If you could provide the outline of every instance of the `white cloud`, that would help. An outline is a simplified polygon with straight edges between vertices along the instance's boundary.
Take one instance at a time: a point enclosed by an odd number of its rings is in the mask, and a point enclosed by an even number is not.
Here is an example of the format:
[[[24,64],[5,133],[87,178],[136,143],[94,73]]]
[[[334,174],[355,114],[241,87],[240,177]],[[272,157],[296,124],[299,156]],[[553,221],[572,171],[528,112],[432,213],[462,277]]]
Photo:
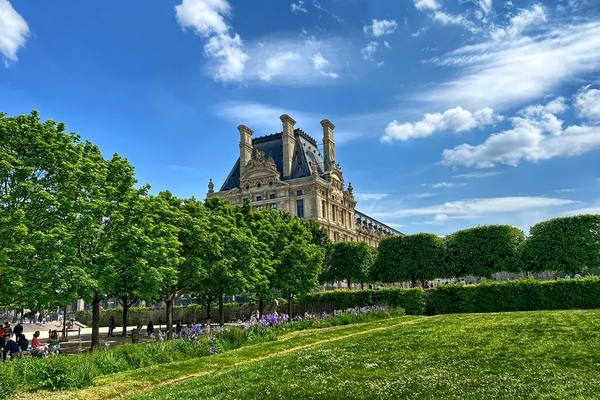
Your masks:
[[[371,212],[372,218],[396,218],[431,215],[445,215],[450,218],[475,218],[490,214],[497,213],[514,212],[533,209],[538,209],[544,207],[553,207],[574,204],[575,202],[571,200],[542,197],[499,197],[497,198],[480,198],[460,200],[441,204],[422,207],[412,208],[401,207],[397,210],[383,213]]]
[[[463,186],[466,184],[462,183],[459,184],[447,182],[439,182],[441,183],[431,184],[424,185],[433,188],[448,188],[458,186]]]
[[[15,62],[18,60],[17,55],[17,50],[25,44],[26,39],[29,34],[29,28],[27,23],[20,14],[16,12],[8,0],[0,0],[0,53],[9,61]]]
[[[205,39],[204,53],[207,58],[206,71],[218,81],[227,82],[251,82],[256,81],[273,85],[292,85],[302,86],[319,84],[336,79],[340,70],[348,57],[343,53],[353,51],[339,38],[329,38],[324,40],[286,35],[280,33],[266,36],[245,44],[226,20],[231,14],[231,7],[226,0],[183,0],[182,4],[175,7],[177,20],[183,28],[192,28],[197,34]]]
[[[379,20],[373,19],[370,25],[365,25],[363,28],[364,33],[368,35],[372,35],[373,36],[378,37],[391,34],[396,30],[398,25],[395,20]]]
[[[287,65],[292,64],[299,60],[299,55],[295,53],[289,52],[279,53],[272,56],[267,59],[265,65],[266,69],[259,71],[259,76],[261,80],[265,81],[269,81],[273,79],[273,77],[278,76],[284,73],[286,69]]]
[[[426,114],[421,121],[414,123],[400,123],[396,120],[389,123],[385,130],[385,134],[381,139],[382,142],[391,142],[395,140],[400,140],[405,141],[412,138],[426,137],[437,131],[451,130],[455,132],[459,132],[468,131],[476,127],[486,125],[497,123],[504,118],[496,114],[489,108],[484,108],[473,113],[460,107],[444,111],[444,113]]]
[[[442,11],[436,11],[432,17],[435,22],[439,22],[443,25],[456,25],[461,26],[466,29],[473,33],[479,32],[480,30],[474,23],[468,20],[462,15],[453,15],[446,13]]]
[[[415,0],[414,3],[416,8],[420,10],[435,10],[440,8],[440,5],[437,0]]]
[[[311,58],[315,69],[321,72],[322,75],[327,76],[334,79],[338,77],[338,74],[334,72],[330,71],[325,71],[324,69],[329,66],[329,61],[322,56],[321,53],[316,52],[318,53],[313,54]]]
[[[377,201],[382,199],[388,196],[387,194],[371,193],[355,193],[354,196],[355,200],[360,201]]]
[[[581,208],[569,211],[564,215],[572,215],[593,214],[600,214],[600,206],[596,206],[592,207],[589,207]]]
[[[323,12],[324,12],[328,11],[316,0],[313,0],[312,3],[315,8]]]
[[[361,49],[361,55],[362,53],[364,59],[369,60],[373,60],[373,56],[376,51],[377,51],[378,43],[373,41],[372,41],[366,45],[362,48]]]
[[[254,102],[242,102],[226,101],[216,105],[215,111],[218,116],[231,122],[234,125],[242,123],[256,131],[255,136],[257,137],[276,132],[281,131],[281,122],[279,117],[284,114],[288,114],[298,121],[297,125],[301,126],[303,121],[309,122],[313,123],[320,120],[321,115],[294,110],[286,109]],[[302,129],[308,132],[313,132],[313,130]]]
[[[553,112],[562,112],[567,108],[562,97],[545,105],[528,106],[519,112],[519,116],[511,118],[512,128],[492,135],[480,145],[463,144],[451,149],[444,150],[442,163],[446,165],[463,165],[468,167],[475,166],[481,168],[491,167],[498,164],[504,164],[515,166],[522,160],[533,161],[539,161],[561,156],[566,157],[580,155],[600,147],[600,126],[572,125],[563,130],[562,123]]]
[[[305,7],[305,1],[303,0],[299,0],[298,3],[299,4],[292,3],[291,6],[291,12],[297,13],[300,12],[306,13],[308,12],[306,8]]]
[[[243,50],[243,43],[238,34],[232,36],[226,35],[220,35],[212,36],[205,45],[204,49],[207,56],[216,58],[218,61],[214,71],[214,76],[215,80],[228,82],[229,81],[238,81],[242,80],[246,63],[249,57]]]
[[[596,89],[590,89],[590,87],[586,86],[579,91],[575,97],[574,101],[579,117],[588,119],[596,122],[600,122],[600,90]]]
[[[460,174],[452,176],[454,178],[481,178],[494,176],[502,174],[502,172],[496,171],[489,171],[491,172],[471,173]]]
[[[255,102],[225,101],[215,105],[213,110],[219,117],[229,122],[234,130],[241,122],[255,130],[255,137],[281,131],[280,115],[287,114],[294,118],[297,122],[296,126],[315,137],[319,137],[322,130],[319,121],[326,117],[336,125],[336,145],[341,145],[366,135],[376,135],[377,130],[372,127],[377,126],[383,128],[390,118],[389,114],[383,113],[347,115],[324,114],[319,112],[308,112],[301,109],[292,109]]]
[[[384,46],[389,49],[391,49],[391,47],[389,43],[390,42],[384,41],[383,42]]]
[[[547,21],[547,17],[544,8],[538,4],[534,4],[531,9],[523,9],[515,16],[510,19],[507,27],[494,27],[491,32],[491,35],[496,41],[506,37],[517,37],[527,30],[533,27],[538,27]]]
[[[182,28],[193,28],[198,35],[207,39],[204,49],[205,55],[217,59],[217,64],[213,71],[215,80],[226,81],[238,81],[242,79],[245,66],[248,56],[243,49],[243,42],[238,34],[230,34],[231,26],[224,20],[231,14],[231,7],[226,0],[183,0],[181,4],[175,7],[176,19]]]
[[[492,10],[492,0],[479,0],[477,3],[477,4],[485,14],[489,14]]]
[[[456,77],[416,96],[415,100],[420,100],[431,104],[451,106],[458,103],[467,108],[487,106],[499,111],[514,107],[551,93],[562,84],[598,70],[600,63],[600,21],[584,23],[561,24],[550,21],[542,26],[537,27],[537,34],[531,37],[518,35],[514,37],[505,36],[503,40],[490,39],[481,43],[465,45],[439,58],[430,60],[440,66],[456,68]]]

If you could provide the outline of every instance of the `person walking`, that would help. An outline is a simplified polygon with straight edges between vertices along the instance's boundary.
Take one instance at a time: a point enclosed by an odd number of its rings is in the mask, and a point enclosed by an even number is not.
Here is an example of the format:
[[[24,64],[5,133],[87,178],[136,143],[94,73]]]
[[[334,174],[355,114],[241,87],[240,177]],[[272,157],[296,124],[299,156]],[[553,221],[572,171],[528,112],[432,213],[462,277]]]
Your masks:
[[[113,331],[115,327],[115,321],[114,316],[111,315],[109,318],[108,325],[108,337],[113,336]]]

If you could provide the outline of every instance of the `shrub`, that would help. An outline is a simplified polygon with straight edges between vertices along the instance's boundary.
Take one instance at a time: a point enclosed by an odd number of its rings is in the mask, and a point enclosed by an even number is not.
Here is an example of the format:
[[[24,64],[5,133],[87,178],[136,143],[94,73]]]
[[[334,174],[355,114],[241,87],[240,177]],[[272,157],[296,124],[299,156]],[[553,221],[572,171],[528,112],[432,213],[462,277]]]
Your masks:
[[[313,293],[303,296],[299,301],[303,303],[320,302],[334,302],[336,309],[344,309],[367,306],[378,305],[385,305],[391,308],[403,308],[408,315],[422,315],[425,311],[425,302],[423,289],[419,288],[408,289],[400,288],[385,288],[380,290],[341,290]]]
[[[435,314],[458,313],[474,313],[491,312],[578,309],[600,308],[600,278],[591,277],[580,279],[561,279],[553,281],[538,281],[534,279],[526,279],[502,282],[486,281],[478,285],[464,285],[456,284],[438,286],[427,291],[427,304],[430,311]]]

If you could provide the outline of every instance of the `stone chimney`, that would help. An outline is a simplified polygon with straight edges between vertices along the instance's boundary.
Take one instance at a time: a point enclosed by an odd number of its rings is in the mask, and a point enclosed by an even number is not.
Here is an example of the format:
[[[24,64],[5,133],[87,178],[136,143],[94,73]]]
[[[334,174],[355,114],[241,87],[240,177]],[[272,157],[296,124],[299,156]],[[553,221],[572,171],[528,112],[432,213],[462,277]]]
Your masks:
[[[335,144],[333,136],[333,131],[335,127],[329,120],[324,119],[320,122],[323,129],[323,149],[325,165],[325,171],[328,171],[335,161]]]
[[[292,168],[292,162],[295,148],[294,125],[297,122],[286,114],[280,116],[283,126],[282,142],[283,160],[283,179],[286,179],[290,176]]]
[[[252,142],[252,138],[253,130],[244,125],[239,125],[237,129],[240,133],[240,145],[239,143],[240,151],[240,179],[244,172],[246,164],[250,161],[252,154],[253,149]]]

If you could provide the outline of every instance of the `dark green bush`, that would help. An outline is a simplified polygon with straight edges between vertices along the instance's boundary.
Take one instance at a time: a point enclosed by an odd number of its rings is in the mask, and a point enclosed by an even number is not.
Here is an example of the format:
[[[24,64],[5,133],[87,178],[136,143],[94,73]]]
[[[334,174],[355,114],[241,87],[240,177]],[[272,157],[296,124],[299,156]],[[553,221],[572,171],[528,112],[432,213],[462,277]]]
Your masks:
[[[373,305],[385,305],[391,308],[400,308],[404,309],[407,315],[421,315],[425,313],[424,291],[420,288],[409,289],[397,288],[386,288],[379,290],[341,290],[313,293],[306,295],[299,299],[300,302],[308,303],[315,302],[334,302],[336,309],[343,309]]]
[[[600,278],[591,277],[580,279],[562,279],[550,281],[540,281],[533,279],[526,279],[502,282],[487,281],[477,285],[441,285],[427,291],[427,300],[428,310],[434,314],[457,313],[477,313],[511,311],[555,310],[562,309],[579,309],[600,308]]]

